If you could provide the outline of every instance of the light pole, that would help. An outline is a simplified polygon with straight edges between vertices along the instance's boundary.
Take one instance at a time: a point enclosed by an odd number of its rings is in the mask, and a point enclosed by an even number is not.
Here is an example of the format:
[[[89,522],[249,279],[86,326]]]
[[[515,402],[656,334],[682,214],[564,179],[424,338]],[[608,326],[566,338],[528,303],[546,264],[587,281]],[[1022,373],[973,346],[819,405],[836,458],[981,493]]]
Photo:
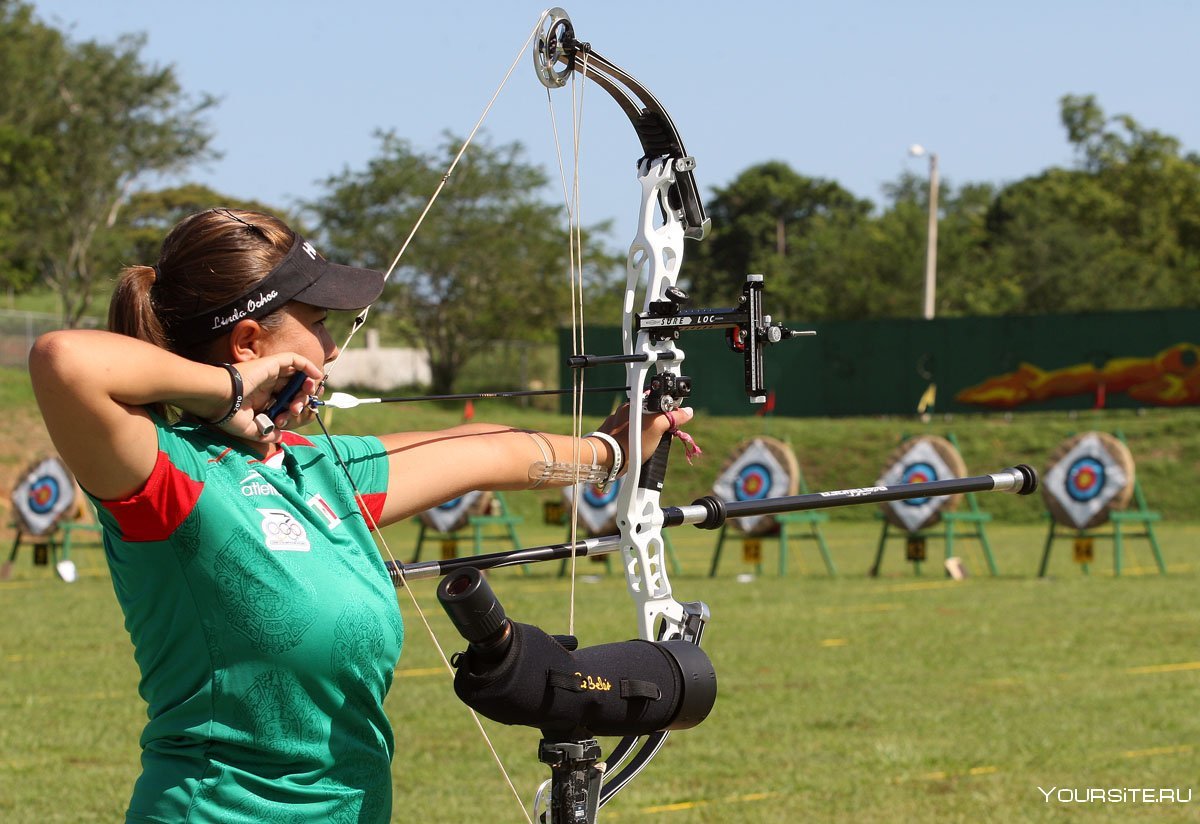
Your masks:
[[[938,203],[938,157],[936,153],[929,152],[921,144],[913,144],[909,149],[909,156],[920,157],[927,154],[929,158],[929,201],[926,266],[923,311],[923,317],[927,320],[933,319],[935,314],[936,273],[937,261]]]

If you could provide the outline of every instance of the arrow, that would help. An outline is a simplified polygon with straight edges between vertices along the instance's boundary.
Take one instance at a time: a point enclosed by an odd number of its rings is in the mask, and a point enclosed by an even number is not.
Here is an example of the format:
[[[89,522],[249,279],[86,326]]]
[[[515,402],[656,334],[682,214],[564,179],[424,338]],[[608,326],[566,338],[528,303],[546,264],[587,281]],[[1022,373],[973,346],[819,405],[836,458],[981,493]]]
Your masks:
[[[528,397],[572,394],[576,390],[568,389],[559,390],[533,390],[416,396],[361,398],[342,392],[334,392],[326,399],[317,399],[312,402],[314,406],[326,406],[339,409],[348,409],[367,404],[386,403],[398,403],[428,401],[446,401]],[[627,392],[628,386],[611,386],[609,387],[589,387],[578,390],[585,393],[616,392]]]

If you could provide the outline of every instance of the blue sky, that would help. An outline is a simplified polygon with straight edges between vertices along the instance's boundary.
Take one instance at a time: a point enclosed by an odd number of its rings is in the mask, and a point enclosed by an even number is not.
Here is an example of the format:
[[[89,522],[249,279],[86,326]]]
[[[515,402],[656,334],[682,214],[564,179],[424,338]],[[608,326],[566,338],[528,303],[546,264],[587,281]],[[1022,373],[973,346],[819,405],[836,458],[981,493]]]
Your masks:
[[[594,0],[566,5],[580,38],[642,81],[667,106],[698,165],[696,176],[706,196],[754,163],[777,158],[805,175],[834,179],[858,195],[880,202],[882,186],[908,170],[924,175],[926,162],[906,156],[910,144],[921,143],[939,154],[941,174],[952,183],[1015,180],[1073,160],[1057,115],[1061,95],[1094,93],[1108,114],[1126,113],[1200,151],[1200,3],[1183,0],[1011,0],[1007,2],[824,2]],[[174,65],[186,89],[222,98],[211,119],[223,159],[190,175],[220,191],[282,205],[319,194],[321,180],[346,168],[361,168],[377,149],[374,130],[392,129],[419,148],[434,148],[444,130],[466,134],[545,7],[506,0],[316,2],[121,0],[33,0],[41,17],[72,29],[75,38],[110,40],[124,32],[146,32],[148,59]],[[582,186],[584,222],[613,218],[620,238],[633,223],[639,193],[632,177],[639,144],[623,115],[597,86],[584,90]],[[546,96],[525,56],[484,126],[494,143],[522,142],[532,160],[557,175]],[[559,124],[567,118],[569,90],[559,91]]]

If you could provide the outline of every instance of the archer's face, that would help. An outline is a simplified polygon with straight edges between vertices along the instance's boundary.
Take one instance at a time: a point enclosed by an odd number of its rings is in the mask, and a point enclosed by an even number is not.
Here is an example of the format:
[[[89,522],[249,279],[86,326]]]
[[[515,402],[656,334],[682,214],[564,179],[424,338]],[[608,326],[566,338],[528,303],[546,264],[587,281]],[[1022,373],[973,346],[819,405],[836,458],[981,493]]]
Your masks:
[[[279,352],[295,352],[322,366],[333,360],[338,355],[338,349],[324,323],[329,312],[325,309],[293,301],[278,311],[283,320],[282,325],[271,332],[264,342],[262,354],[271,354]]]

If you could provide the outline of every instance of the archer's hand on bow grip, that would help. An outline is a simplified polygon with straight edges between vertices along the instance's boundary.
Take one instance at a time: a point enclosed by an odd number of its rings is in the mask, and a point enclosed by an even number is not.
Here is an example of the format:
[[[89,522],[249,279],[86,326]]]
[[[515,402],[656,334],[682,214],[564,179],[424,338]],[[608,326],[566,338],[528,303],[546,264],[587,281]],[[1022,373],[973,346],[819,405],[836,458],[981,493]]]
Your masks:
[[[642,417],[642,430],[640,434],[642,459],[643,463],[651,459],[670,435],[671,431],[688,423],[693,418],[693,411],[689,408],[680,408],[669,415],[664,413],[644,413]],[[605,420],[599,429],[613,436],[623,448],[626,463],[631,453],[629,446],[630,437],[629,428],[629,404],[624,404]]]

